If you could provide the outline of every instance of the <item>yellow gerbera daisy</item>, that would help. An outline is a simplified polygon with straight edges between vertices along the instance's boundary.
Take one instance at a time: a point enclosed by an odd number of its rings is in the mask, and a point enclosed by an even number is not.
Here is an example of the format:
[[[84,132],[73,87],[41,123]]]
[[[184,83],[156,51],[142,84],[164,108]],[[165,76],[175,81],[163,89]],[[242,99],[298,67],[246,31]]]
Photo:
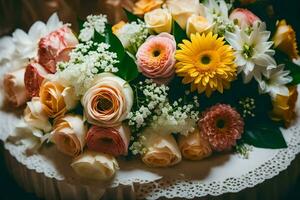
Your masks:
[[[180,49],[176,51],[176,55],[175,56],[178,62],[176,64],[176,72],[178,76],[184,77],[182,82],[185,84],[191,83],[191,90],[194,91],[197,89],[199,93],[205,92],[208,97],[210,96],[213,91],[217,90],[221,93],[223,93],[223,89],[229,89],[231,81],[235,80],[237,73],[237,67],[234,62],[235,58],[234,53],[230,45],[225,45],[224,38],[218,38],[218,35],[211,33],[201,35],[198,33],[191,35],[191,41],[183,40],[183,44],[179,44]]]

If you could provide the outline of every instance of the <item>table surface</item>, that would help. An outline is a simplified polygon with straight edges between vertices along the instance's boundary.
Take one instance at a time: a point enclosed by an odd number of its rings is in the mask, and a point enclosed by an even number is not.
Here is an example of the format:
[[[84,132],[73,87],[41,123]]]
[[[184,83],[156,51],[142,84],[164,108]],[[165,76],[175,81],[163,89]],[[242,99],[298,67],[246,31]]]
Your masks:
[[[0,143],[0,199],[5,200],[13,200],[17,199],[28,200],[39,200],[32,194],[27,193],[21,188],[20,188],[14,180],[12,176],[9,174],[4,162],[3,155],[3,145],[4,144]],[[292,200],[300,199],[300,189],[299,191],[300,185],[300,176],[296,179],[298,180],[296,184],[292,187],[290,188],[290,192],[287,193],[283,199],[287,199]],[[268,180],[266,182],[272,181],[276,181],[276,176],[274,179]],[[299,159],[297,159],[292,162],[299,162]]]

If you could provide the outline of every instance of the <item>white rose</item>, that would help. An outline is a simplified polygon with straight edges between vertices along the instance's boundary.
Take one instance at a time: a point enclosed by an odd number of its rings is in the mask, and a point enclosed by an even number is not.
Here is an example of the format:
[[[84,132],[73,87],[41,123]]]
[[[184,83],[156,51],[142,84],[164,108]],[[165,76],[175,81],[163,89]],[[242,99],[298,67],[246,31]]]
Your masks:
[[[119,169],[118,163],[117,162],[115,158],[107,154],[102,153],[98,153],[90,151],[87,151],[82,154],[76,158],[74,160],[71,165],[75,172],[80,176],[84,178],[92,179],[97,180],[107,180],[111,178],[115,175],[116,170]]]
[[[51,134],[51,139],[56,145],[59,151],[63,153],[71,156],[75,156],[79,155],[82,151],[85,145],[85,139],[87,131],[87,127],[85,126],[84,121],[81,116],[78,115],[68,114],[56,120],[55,121],[53,130]]]
[[[30,127],[45,131],[46,132],[52,131],[51,130],[52,126],[48,119],[47,113],[45,111],[39,97],[33,97],[31,101],[27,103],[27,106],[24,112],[24,120]]]
[[[93,87],[92,87],[86,92],[81,101],[85,111],[85,115],[89,123],[103,127],[114,127],[120,125],[124,119],[125,120],[132,107],[134,98],[132,89],[128,83],[124,80],[119,77],[114,75],[110,73],[101,73],[96,79]]]
[[[212,29],[213,25],[213,24],[210,23],[206,18],[202,16],[193,15],[189,17],[187,21],[187,25],[186,32],[189,37],[193,33],[204,33],[208,32]]]
[[[182,29],[184,29],[186,28],[186,24],[189,17],[194,14],[197,15],[204,15],[204,9],[203,5],[199,3],[199,0],[167,0],[166,3],[167,8],[169,9],[175,21],[179,24]]]
[[[166,32],[170,33],[171,32],[172,24],[172,17],[170,12],[166,9],[163,9],[160,8],[153,10],[145,14],[144,18],[147,26],[149,28],[155,32],[158,33]]]

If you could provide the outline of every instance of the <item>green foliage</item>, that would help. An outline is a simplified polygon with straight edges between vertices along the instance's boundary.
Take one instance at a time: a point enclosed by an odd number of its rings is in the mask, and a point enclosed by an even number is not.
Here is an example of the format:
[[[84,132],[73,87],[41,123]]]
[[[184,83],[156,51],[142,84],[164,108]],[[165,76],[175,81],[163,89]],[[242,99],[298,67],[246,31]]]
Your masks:
[[[138,77],[139,73],[137,67],[137,66],[133,58],[127,53],[126,52],[123,61],[119,64],[118,68],[119,70],[117,74],[119,76],[125,80],[129,82],[130,81],[134,80]]]
[[[173,21],[173,28],[172,33],[174,36],[177,44],[182,43],[182,40],[187,39],[187,37],[186,33],[179,25],[176,21]]]
[[[132,13],[126,9],[125,8],[123,9],[126,15],[129,22],[135,22],[133,21],[138,22],[139,20],[144,21],[142,19]]]

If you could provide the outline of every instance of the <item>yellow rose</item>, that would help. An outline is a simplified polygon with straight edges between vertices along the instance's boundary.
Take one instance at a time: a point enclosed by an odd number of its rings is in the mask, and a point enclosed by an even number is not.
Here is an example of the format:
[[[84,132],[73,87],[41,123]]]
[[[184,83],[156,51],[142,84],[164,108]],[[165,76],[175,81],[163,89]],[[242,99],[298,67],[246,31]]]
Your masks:
[[[167,0],[166,2],[166,6],[170,11],[175,21],[179,24],[182,29],[185,29],[186,27],[187,21],[190,16],[194,14],[197,15],[202,15],[203,17],[204,11],[203,5],[199,3],[199,0]]]
[[[78,102],[73,91],[74,90],[69,87],[64,87],[60,84],[58,82],[44,81],[41,86],[39,94],[41,103],[43,104],[45,112],[47,113],[48,117],[53,118],[55,118],[61,116],[65,114],[67,110],[70,110],[76,107],[77,102]]]
[[[161,0],[138,0],[135,4],[133,8],[133,10],[134,14],[139,15],[143,15],[148,12],[157,8],[160,8],[163,3],[163,1]]]
[[[112,178],[115,174],[116,170],[120,169],[119,168],[118,164],[115,158],[110,155],[102,153],[98,153],[90,151],[85,151],[85,152],[76,158],[74,160],[71,165],[71,166],[78,175],[84,178],[92,179],[97,180],[107,180]]]
[[[281,20],[277,25],[277,29],[273,38],[274,44],[274,46],[280,50],[285,53],[292,59],[296,59],[299,57],[298,52],[295,32],[291,26],[287,24],[285,20]]]
[[[210,156],[212,152],[212,150],[209,144],[201,135],[201,134],[198,129],[195,129],[195,131],[186,136],[180,136],[178,141],[179,147],[184,158],[188,159],[189,160],[201,160],[205,158]]]
[[[171,32],[172,24],[172,17],[170,13],[167,9],[163,9],[160,8],[153,10],[145,14],[144,18],[145,20],[145,22],[150,29],[157,33],[166,32],[170,33]]]
[[[206,18],[202,16],[193,15],[189,17],[187,21],[187,26],[186,31],[188,36],[189,36],[193,33],[197,33],[197,32],[201,33],[205,33],[210,31],[211,30],[213,26]]]
[[[116,35],[119,29],[120,30],[126,23],[123,21],[121,21],[119,22],[112,27],[112,32]]]
[[[295,108],[298,95],[297,86],[291,86],[293,87],[289,87],[289,96],[285,96],[277,95],[275,99],[273,101],[273,109],[271,114],[271,118],[275,121],[279,121],[283,120],[284,121],[286,126],[288,127],[295,118],[296,116]]]
[[[181,155],[180,151],[176,142],[173,136],[169,134],[164,135],[158,134],[154,132],[150,129],[146,129],[144,133],[145,140],[143,145],[144,145],[146,149],[146,153],[142,156],[142,161],[147,165],[151,167],[167,167],[172,166],[180,162],[182,158]]]

